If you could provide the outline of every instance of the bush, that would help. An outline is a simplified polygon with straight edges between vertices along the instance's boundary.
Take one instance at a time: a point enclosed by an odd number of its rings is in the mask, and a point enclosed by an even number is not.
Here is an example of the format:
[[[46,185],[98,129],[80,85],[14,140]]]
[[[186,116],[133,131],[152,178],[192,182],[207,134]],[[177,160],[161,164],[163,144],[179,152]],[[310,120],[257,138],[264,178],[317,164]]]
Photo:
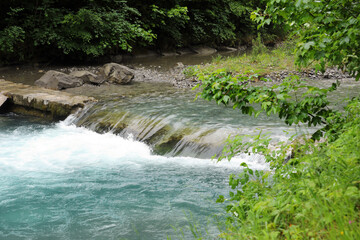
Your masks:
[[[296,154],[290,159],[285,158],[290,145],[283,145],[279,150],[269,151],[267,147],[268,139],[257,138],[254,142],[242,148],[235,149],[231,146],[225,153],[229,159],[240,151],[263,153],[272,167],[272,173],[251,170],[244,163],[245,171],[238,176],[230,176],[230,185],[233,190],[227,200],[223,195],[219,197],[219,202],[228,202],[227,210],[230,214],[227,223],[227,228],[221,236],[226,239],[347,239],[360,239],[360,233],[360,137],[360,102],[357,100],[350,103],[347,107],[349,116],[339,136],[334,142],[315,145],[310,141],[300,144],[296,140],[292,148],[297,148]],[[229,142],[229,146],[234,144],[234,140]]]
[[[241,75],[235,76],[220,69],[208,75],[202,76],[202,88],[201,97],[207,100],[214,100],[219,104],[232,104],[234,108],[240,109],[243,114],[258,116],[262,112],[269,114],[276,114],[289,125],[303,123],[309,126],[324,125],[312,135],[312,139],[303,138],[303,140],[296,139],[291,143],[281,143],[274,152],[269,149],[269,137],[263,138],[260,134],[254,138],[253,142],[244,139],[245,136],[238,136],[228,142],[223,154],[218,160],[229,159],[240,153],[263,154],[272,169],[268,172],[252,170],[243,162],[244,171],[237,176],[232,174],[229,179],[229,184],[232,190],[227,198],[220,196],[218,202],[228,202],[226,210],[230,214],[227,221],[226,228],[220,236],[227,239],[359,239],[360,235],[360,105],[359,99],[351,100],[343,111],[333,110],[328,107],[330,103],[327,99],[327,94],[336,90],[338,84],[334,83],[330,88],[322,89],[304,84],[295,76],[271,87],[250,85],[254,77]],[[319,144],[320,137],[324,137],[325,142]],[[253,104],[258,104],[260,108],[255,108]]]

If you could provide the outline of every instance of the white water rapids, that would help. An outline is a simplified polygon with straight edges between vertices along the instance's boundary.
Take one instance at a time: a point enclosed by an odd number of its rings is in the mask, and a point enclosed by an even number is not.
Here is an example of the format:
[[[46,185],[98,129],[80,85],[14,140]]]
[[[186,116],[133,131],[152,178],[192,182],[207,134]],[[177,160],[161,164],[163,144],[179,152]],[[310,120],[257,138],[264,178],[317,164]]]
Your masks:
[[[228,192],[228,174],[242,171],[239,163],[246,161],[253,169],[268,169],[262,158],[245,156],[234,159],[230,162],[225,161],[218,163],[210,159],[201,159],[186,157],[166,157],[153,155],[150,148],[143,143],[124,138],[110,133],[100,134],[72,125],[67,121],[54,124],[41,124],[19,120],[17,116],[0,116],[0,178],[2,182],[0,189],[0,239],[164,239],[168,236],[176,236],[174,229],[184,229],[185,237],[190,237],[189,223],[186,217],[190,214],[203,225],[207,225],[209,235],[217,233],[215,224],[205,224],[214,213],[222,212],[222,206],[215,203],[217,196]]]

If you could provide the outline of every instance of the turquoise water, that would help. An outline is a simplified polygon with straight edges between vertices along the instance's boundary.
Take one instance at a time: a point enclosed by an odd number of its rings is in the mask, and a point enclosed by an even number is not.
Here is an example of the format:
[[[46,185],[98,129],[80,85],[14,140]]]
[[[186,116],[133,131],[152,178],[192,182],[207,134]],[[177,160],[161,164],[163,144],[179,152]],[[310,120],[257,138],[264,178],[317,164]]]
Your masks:
[[[185,157],[165,157],[153,155],[147,145],[109,133],[99,134],[83,128],[78,128],[65,121],[55,124],[45,123],[9,114],[11,115],[0,115],[0,178],[2,182],[0,186],[0,239],[165,239],[169,235],[174,239],[178,238],[173,227],[179,232],[183,228],[185,240],[192,236],[188,228],[190,212],[193,218],[192,223],[196,221],[207,230],[210,236],[215,236],[218,232],[216,225],[210,221],[213,214],[220,212],[223,206],[214,203],[218,195],[228,193],[227,179],[230,173],[241,171],[239,164],[244,160],[250,163],[253,168],[261,169],[268,168],[259,157],[240,157],[231,162],[215,163],[209,159],[200,159]]]
[[[258,156],[240,156],[230,162],[216,163],[207,158],[211,151],[203,153],[201,149],[191,146],[191,141],[200,139],[206,143],[220,142],[230,134],[252,134],[260,128],[271,133],[276,139],[285,139],[284,131],[296,132],[277,119],[261,116],[257,119],[242,115],[230,107],[226,108],[202,101],[193,102],[194,92],[175,89],[161,85],[144,83],[127,86],[109,86],[85,88],[81,90],[102,100],[85,112],[80,113],[75,120],[70,118],[62,122],[54,123],[9,114],[0,116],[0,240],[36,239],[165,239],[169,236],[173,239],[193,239],[189,226],[196,222],[207,239],[215,239],[219,232],[213,216],[224,211],[222,205],[214,203],[218,195],[228,195],[228,174],[241,172],[240,163],[246,161],[252,169],[268,169],[267,164]],[[166,157],[155,155],[149,145],[131,139],[130,129],[140,130],[138,136],[132,135],[137,140],[144,132],[148,135],[154,134],[163,125],[169,125],[173,132],[191,127],[189,132]],[[120,113],[124,111],[135,116],[128,119],[129,127],[117,135],[110,131],[104,134],[95,133],[97,121],[115,117],[121,124]],[[359,86],[347,83],[331,98],[342,104],[343,97],[351,97],[359,92]],[[85,121],[93,115],[100,113],[99,117],[91,120],[88,124],[83,124],[87,129],[72,125],[78,121]],[[319,86],[326,86],[328,81],[318,81]],[[182,156],[196,156],[200,157],[172,157],[178,153]],[[176,151],[189,144],[186,151]],[[304,128],[296,131],[314,131]],[[145,121],[155,122],[152,126]],[[28,74],[24,74],[24,78],[28,78]]]
[[[159,153],[168,156],[184,156],[202,158],[209,158],[222,152],[224,142],[229,135],[241,135],[258,133],[260,128],[264,132],[270,133],[275,140],[282,140],[286,139],[284,131],[295,133],[294,128],[290,128],[273,115],[269,117],[262,113],[256,120],[253,116],[244,115],[230,106],[225,107],[214,102],[208,102],[201,99],[195,100],[196,91],[178,89],[162,84],[150,84],[140,83],[129,86],[91,87],[86,88],[87,92],[98,93],[100,101],[77,115],[75,122],[77,126],[83,126],[91,130],[99,132],[113,132],[123,136],[133,135],[134,138],[147,143],[156,150],[156,146],[160,145],[170,139],[174,140],[169,147]]]

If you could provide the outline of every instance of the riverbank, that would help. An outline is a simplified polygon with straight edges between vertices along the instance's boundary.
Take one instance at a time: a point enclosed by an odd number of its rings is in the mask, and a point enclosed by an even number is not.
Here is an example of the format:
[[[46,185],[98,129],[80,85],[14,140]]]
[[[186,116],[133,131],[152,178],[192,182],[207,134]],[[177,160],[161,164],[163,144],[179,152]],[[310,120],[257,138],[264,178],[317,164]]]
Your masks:
[[[276,56],[266,53],[246,58],[226,59],[204,66],[199,66],[192,69],[191,75],[203,80],[201,97],[219,104],[234,106],[239,113],[258,116],[264,112],[269,116],[274,115],[290,126],[320,126],[310,139],[287,141],[279,143],[280,147],[273,151],[269,146],[270,136],[259,134],[250,141],[241,136],[237,136],[229,141],[220,160],[228,160],[244,152],[262,154],[270,165],[272,173],[255,170],[243,163],[244,173],[229,176],[229,194],[219,197],[217,203],[227,203],[226,211],[230,214],[220,237],[227,239],[357,239],[359,235],[359,185],[358,178],[360,170],[359,165],[359,96],[357,91],[352,97],[349,90],[343,91],[335,81],[345,82],[347,79],[353,82],[353,87],[360,86],[354,79],[335,68],[329,68],[323,73],[316,73],[311,66],[300,71],[285,69],[274,73],[274,67],[278,69],[284,66],[275,62],[266,66],[260,56],[271,57],[275,60]],[[260,82],[263,77],[271,78],[276,83],[268,87]],[[296,78],[282,81],[286,77],[294,73],[307,82],[303,85]],[[347,97],[342,97],[340,93],[345,93]],[[330,95],[336,95],[335,100]],[[324,136],[323,142],[318,142]],[[250,68],[255,70],[243,71]],[[253,106],[258,103],[258,108]]]
[[[352,76],[338,68],[333,66],[328,66],[323,73],[315,69],[315,63],[311,64],[305,68],[300,68],[295,65],[295,58],[294,53],[295,43],[289,40],[279,44],[274,48],[270,49],[263,45],[260,39],[258,43],[253,45],[252,49],[236,56],[223,56],[219,55],[211,60],[209,63],[187,66],[183,71],[183,75],[175,79],[173,84],[178,87],[192,87],[200,83],[199,79],[209,76],[213,72],[222,70],[221,71],[229,73],[233,76],[252,76],[253,79],[259,81],[263,78],[265,78],[274,82],[280,82],[287,77],[294,75],[298,75],[303,80],[317,81],[326,79],[333,80],[345,80],[349,79],[354,80]]]
[[[338,80],[342,82],[351,84],[353,78],[337,69],[333,68],[329,68],[323,73],[317,72],[313,69],[309,68],[302,71],[298,71],[294,70],[294,58],[290,49],[280,46],[279,47],[256,55],[252,52],[243,53],[245,51],[233,52],[228,52],[224,55],[214,54],[206,55],[192,54],[185,56],[173,56],[142,58],[129,61],[127,65],[135,75],[130,85],[116,85],[106,82],[101,86],[86,83],[82,86],[62,90],[75,95],[84,95],[101,99],[130,99],[140,95],[167,89],[171,91],[172,86],[176,89],[189,89],[200,83],[199,76],[204,76],[217,68],[221,68],[234,74],[254,74],[257,72],[257,79],[261,79],[261,77],[269,78],[275,82],[281,81],[288,76],[292,74],[297,74],[303,79],[316,84],[327,85],[326,80]],[[49,70],[55,70],[67,74],[79,71],[86,71],[96,75],[101,71],[101,66],[80,66],[62,67],[56,66],[48,68],[29,68],[20,66],[0,72],[0,76],[17,83],[24,83],[28,85],[33,85],[36,80],[40,78]],[[282,60],[270,65],[274,60],[282,58]],[[250,67],[259,69],[250,72]],[[284,69],[287,67],[291,69]]]

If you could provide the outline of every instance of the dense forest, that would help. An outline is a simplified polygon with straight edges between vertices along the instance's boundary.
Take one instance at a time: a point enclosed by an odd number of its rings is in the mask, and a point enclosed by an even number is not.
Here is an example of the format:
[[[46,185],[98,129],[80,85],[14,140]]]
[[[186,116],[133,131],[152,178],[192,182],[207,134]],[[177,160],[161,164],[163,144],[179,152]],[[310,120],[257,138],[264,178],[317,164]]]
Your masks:
[[[134,48],[141,47],[151,48],[155,50],[167,50],[187,46],[202,44],[213,46],[223,45],[234,46],[249,43],[253,37],[257,35],[257,26],[250,18],[250,13],[258,8],[264,9],[267,1],[263,0],[254,0],[250,1],[240,0],[163,0],[159,1],[119,0],[82,0],[78,1],[60,0],[32,0],[26,1],[12,0],[0,2],[0,15],[4,16],[0,22],[0,62],[5,63],[58,59],[88,60],[101,56],[129,52]],[[283,30],[269,26],[260,30],[266,39],[275,40]]]

